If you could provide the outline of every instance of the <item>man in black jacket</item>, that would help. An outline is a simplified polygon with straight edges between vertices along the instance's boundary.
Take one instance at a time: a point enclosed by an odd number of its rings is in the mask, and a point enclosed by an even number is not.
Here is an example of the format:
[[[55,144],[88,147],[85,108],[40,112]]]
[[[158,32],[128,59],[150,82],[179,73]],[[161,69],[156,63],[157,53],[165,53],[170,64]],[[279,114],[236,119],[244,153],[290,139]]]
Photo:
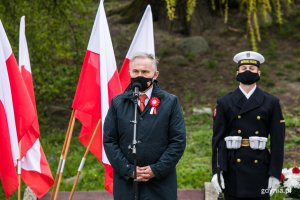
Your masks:
[[[246,51],[235,55],[234,60],[238,65],[238,69],[236,79],[240,83],[239,88],[218,99],[216,108],[214,114],[214,119],[212,145],[213,156],[212,157],[212,164],[213,174],[212,183],[219,194],[223,190],[226,200],[258,199],[256,200],[269,199],[279,186],[279,181],[283,163],[285,128],[285,122],[283,118],[279,100],[275,97],[263,91],[257,87],[256,83],[260,78],[260,64],[264,63],[264,58],[261,54],[251,51]],[[270,144],[270,152],[267,147],[268,139]],[[216,173],[220,171],[219,181]]]
[[[157,70],[157,62],[153,56],[145,53],[136,53],[131,60],[129,73],[131,78],[131,83],[123,94],[119,95],[112,100],[104,125],[104,134],[103,141],[106,154],[114,170],[114,199],[121,200],[133,200],[133,192],[134,162],[133,156],[128,150],[128,146],[133,144],[133,125],[130,121],[134,120],[134,101],[132,84],[137,83],[141,85],[138,101],[139,108],[137,114],[137,168],[136,181],[138,181],[138,191],[140,200],[173,200],[177,199],[177,189],[176,166],[184,151],[186,143],[186,133],[184,121],[180,104],[177,97],[161,89],[156,80],[159,74]]]

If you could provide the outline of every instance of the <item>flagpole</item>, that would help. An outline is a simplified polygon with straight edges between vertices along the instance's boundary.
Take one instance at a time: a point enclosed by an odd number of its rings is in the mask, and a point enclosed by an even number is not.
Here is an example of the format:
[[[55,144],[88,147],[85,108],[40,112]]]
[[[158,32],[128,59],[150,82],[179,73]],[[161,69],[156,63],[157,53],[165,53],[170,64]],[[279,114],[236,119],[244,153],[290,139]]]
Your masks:
[[[54,193],[56,190],[59,174],[59,172],[60,172],[63,159],[63,157],[65,150],[66,145],[69,135],[71,124],[72,121],[74,117],[74,110],[72,110],[71,116],[69,122],[68,128],[66,134],[66,135],[62,149],[62,150],[58,166],[56,173],[55,180],[52,191],[51,196],[51,198],[49,199],[53,200],[54,194]]]
[[[80,174],[84,166],[85,161],[87,156],[89,152],[89,150],[92,144],[97,133],[101,123],[101,119],[100,118],[95,128],[91,138],[85,152],[78,169],[78,171],[75,179],[74,182],[69,198],[69,200],[72,200],[73,198],[74,193],[76,188],[76,186],[78,182]]]
[[[18,200],[21,200],[21,142],[23,141],[20,141],[19,146],[19,154],[20,152],[19,159],[17,161],[17,171],[19,184],[18,187]]]
[[[62,149],[62,150],[59,162],[56,173],[55,180],[52,191],[50,199],[53,200],[54,194],[56,190],[59,174],[61,168],[63,157],[65,151],[65,147],[68,139],[71,125],[72,120],[74,116],[74,110],[72,110],[71,116],[69,121],[68,128],[66,134],[66,135]]]
[[[74,110],[72,110],[72,111],[68,127],[66,134],[65,140],[63,146],[61,155],[57,170],[56,176],[55,177],[55,181],[51,195],[50,199],[52,200],[56,200],[57,198],[58,193],[62,176],[62,175],[64,168],[65,162],[68,152],[73,131],[74,127],[75,119],[74,114]]]

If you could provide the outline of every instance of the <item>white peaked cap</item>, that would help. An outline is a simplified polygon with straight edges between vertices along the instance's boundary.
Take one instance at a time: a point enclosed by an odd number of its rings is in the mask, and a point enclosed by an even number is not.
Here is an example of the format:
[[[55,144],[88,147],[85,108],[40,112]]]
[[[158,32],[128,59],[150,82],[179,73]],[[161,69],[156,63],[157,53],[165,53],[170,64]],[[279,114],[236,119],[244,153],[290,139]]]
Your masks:
[[[259,62],[260,64],[264,63],[265,59],[262,54],[252,51],[244,51],[239,53],[234,56],[233,60],[235,63],[239,63],[239,61],[244,60],[255,60]]]

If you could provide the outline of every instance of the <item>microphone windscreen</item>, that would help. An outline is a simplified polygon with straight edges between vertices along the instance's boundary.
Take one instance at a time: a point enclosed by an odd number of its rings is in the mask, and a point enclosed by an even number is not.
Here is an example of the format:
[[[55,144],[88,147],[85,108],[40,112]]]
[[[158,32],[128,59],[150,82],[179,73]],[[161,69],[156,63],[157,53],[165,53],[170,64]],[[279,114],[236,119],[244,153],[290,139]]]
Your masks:
[[[132,88],[135,89],[137,87],[140,91],[142,87],[142,86],[139,82],[135,82],[132,84]]]

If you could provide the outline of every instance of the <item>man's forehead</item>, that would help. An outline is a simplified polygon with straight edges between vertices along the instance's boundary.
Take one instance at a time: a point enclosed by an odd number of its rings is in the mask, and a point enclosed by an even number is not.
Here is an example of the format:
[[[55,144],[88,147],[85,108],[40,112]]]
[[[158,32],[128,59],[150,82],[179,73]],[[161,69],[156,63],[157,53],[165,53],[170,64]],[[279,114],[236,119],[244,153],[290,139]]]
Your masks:
[[[147,58],[139,57],[140,58],[135,58],[132,62],[131,60],[131,65],[133,66],[137,66],[141,65],[146,66],[152,66],[152,64],[153,64],[151,60]]]

